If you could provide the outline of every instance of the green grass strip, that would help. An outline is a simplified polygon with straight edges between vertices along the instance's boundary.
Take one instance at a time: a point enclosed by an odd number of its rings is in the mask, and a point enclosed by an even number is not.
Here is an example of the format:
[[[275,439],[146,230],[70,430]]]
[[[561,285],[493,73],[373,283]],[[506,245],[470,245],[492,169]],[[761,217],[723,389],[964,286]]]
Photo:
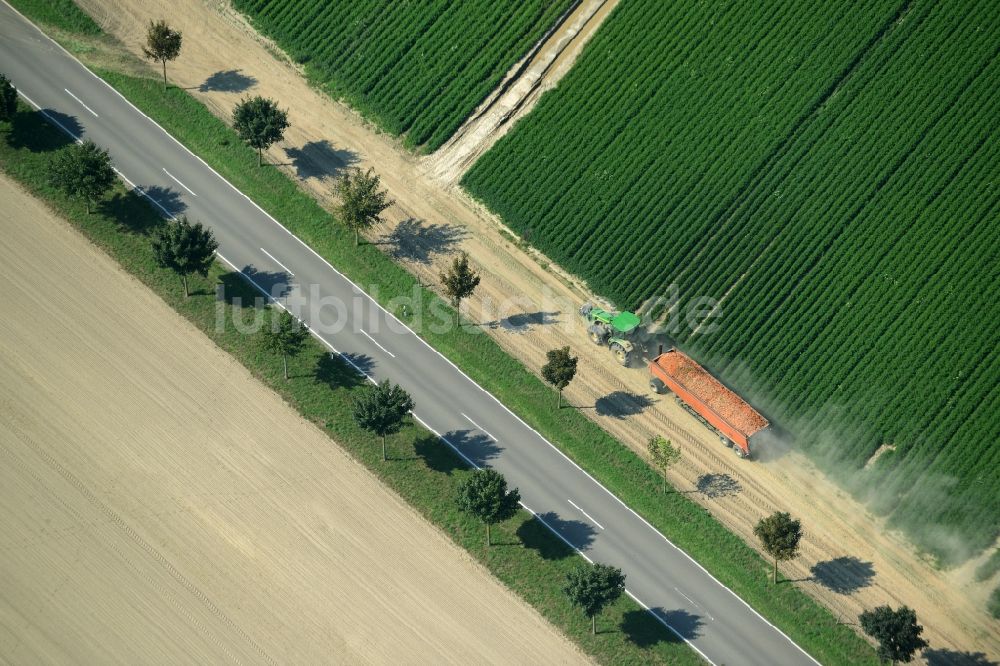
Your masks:
[[[102,35],[102,30],[92,18],[78,7],[73,0],[12,0],[11,4],[23,14],[37,23],[55,27],[66,32],[92,36]]]

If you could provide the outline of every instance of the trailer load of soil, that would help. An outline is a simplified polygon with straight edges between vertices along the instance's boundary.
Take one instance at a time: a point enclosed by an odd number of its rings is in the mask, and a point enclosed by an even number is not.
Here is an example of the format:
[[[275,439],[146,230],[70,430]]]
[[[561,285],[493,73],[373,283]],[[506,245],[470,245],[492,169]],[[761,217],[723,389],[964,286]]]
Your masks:
[[[754,434],[768,427],[769,422],[737,394],[729,389],[692,359],[676,349],[672,349],[654,358],[650,365],[651,374],[660,380],[714,427],[745,449],[746,441]]]

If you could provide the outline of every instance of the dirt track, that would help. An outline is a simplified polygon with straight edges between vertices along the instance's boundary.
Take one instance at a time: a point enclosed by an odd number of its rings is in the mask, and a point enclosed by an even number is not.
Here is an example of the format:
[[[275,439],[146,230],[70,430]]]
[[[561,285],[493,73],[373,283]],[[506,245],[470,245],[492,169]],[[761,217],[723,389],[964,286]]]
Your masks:
[[[801,557],[782,570],[849,623],[863,610],[883,603],[915,607],[933,647],[980,651],[1000,657],[1000,636],[982,608],[988,588],[969,583],[969,568],[942,574],[921,559],[900,535],[887,532],[881,521],[820,474],[805,457],[792,450],[765,462],[744,463],[719,446],[719,440],[670,400],[656,398],[648,404],[645,372],[615,367],[604,350],[591,346],[576,319],[575,307],[590,297],[585,287],[533,253],[523,251],[507,239],[499,222],[456,188],[442,184],[435,155],[420,159],[404,151],[396,140],[375,131],[349,109],[311,90],[287,59],[275,56],[276,51],[224,3],[193,0],[80,0],[101,25],[138,54],[144,24],[150,17],[172,16],[185,35],[185,50],[169,71],[173,81],[192,92],[225,119],[240,96],[250,93],[274,97],[289,109],[292,126],[284,142],[270,151],[272,162],[289,163],[288,149],[306,154],[305,167],[284,166],[325,203],[330,203],[331,175],[345,166],[375,167],[398,204],[391,210],[390,223],[377,231],[391,253],[428,284],[437,284],[439,270],[451,253],[464,248],[486,271],[482,285],[468,304],[469,316],[482,322],[501,345],[531,368],[539,368],[548,349],[569,344],[580,357],[580,374],[565,396],[609,431],[640,452],[651,433],[662,433],[683,445],[683,462],[670,476],[682,490],[714,478],[723,491],[714,497],[693,493],[717,518],[756,547],[751,528],[762,515],[781,508],[802,519],[806,534]],[[239,90],[197,90],[213,74],[236,71]],[[483,304],[507,302],[509,308],[500,312]]]
[[[0,176],[0,206],[4,211],[0,263],[6,317],[0,319],[0,473],[0,662],[9,663],[466,663],[574,663],[587,661],[560,633],[534,612],[221,350],[35,200]]]
[[[512,69],[494,92],[473,113],[448,141],[425,161],[425,169],[445,185],[455,185],[481,155],[488,151],[517,121],[528,113],[544,92],[553,88],[567,72],[601,23],[617,5],[619,0],[583,0],[550,37],[546,39]]]

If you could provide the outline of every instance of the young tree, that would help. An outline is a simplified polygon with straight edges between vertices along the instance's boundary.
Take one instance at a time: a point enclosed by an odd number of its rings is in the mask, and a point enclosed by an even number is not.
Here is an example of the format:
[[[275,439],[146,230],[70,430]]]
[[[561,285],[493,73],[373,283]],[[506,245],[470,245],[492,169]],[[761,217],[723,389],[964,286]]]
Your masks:
[[[660,473],[663,483],[662,490],[666,493],[666,473],[669,468],[680,459],[680,449],[672,445],[672,443],[661,436],[657,435],[648,441],[647,450],[654,465]]]
[[[308,337],[308,331],[301,323],[285,310],[281,310],[272,321],[270,326],[265,327],[262,331],[262,344],[266,350],[282,356],[285,381],[289,379],[287,358],[296,356],[302,349]]]
[[[206,228],[199,222],[192,225],[184,215],[175,222],[169,222],[156,230],[153,234],[151,242],[155,260],[160,267],[169,269],[181,276],[185,298],[189,297],[188,276],[196,273],[205,278],[213,260],[213,255],[218,245],[211,230]]]
[[[859,620],[863,631],[878,642],[878,655],[881,660],[889,660],[893,665],[897,662],[909,663],[916,652],[928,646],[928,642],[921,637],[923,627],[917,623],[915,611],[904,605],[895,611],[886,605],[860,613]]]
[[[774,558],[772,581],[776,584],[777,564],[779,560],[784,561],[792,559],[798,554],[798,548],[802,533],[800,521],[792,518],[787,512],[776,512],[770,516],[761,519],[754,529],[754,533],[760,540],[766,552]]]
[[[497,471],[489,469],[477,469],[459,486],[456,501],[461,510],[471,514],[483,522],[486,526],[487,545],[491,546],[491,525],[510,519],[517,513],[520,497],[518,489],[508,491],[505,478]]]
[[[181,33],[170,28],[164,19],[156,22],[150,21],[147,33],[146,44],[143,48],[144,55],[149,59],[161,62],[163,69],[163,80],[164,90],[167,90],[166,63],[177,58],[181,48],[182,37]]]
[[[586,616],[592,620],[592,634],[596,634],[596,617],[606,606],[615,602],[620,596],[624,590],[625,575],[617,568],[608,565],[598,564],[591,565],[584,564],[567,574],[567,584],[564,591],[572,604],[583,609]]]
[[[467,253],[463,251],[454,260],[448,271],[440,273],[440,278],[446,294],[454,307],[458,310],[462,299],[470,297],[480,282],[480,275],[471,268]]]
[[[542,368],[542,375],[545,380],[556,388],[558,392],[557,407],[561,408],[562,391],[572,380],[575,376],[577,367],[578,358],[570,356],[570,347],[565,347],[547,351],[547,362]]]
[[[85,199],[88,215],[91,211],[91,204],[110,190],[114,183],[116,176],[109,154],[88,139],[81,144],[74,144],[59,152],[52,159],[49,166],[50,183],[70,197],[79,197]]]
[[[264,98],[258,95],[252,98],[244,98],[233,110],[233,122],[234,128],[240,138],[252,147],[258,150],[258,165],[262,167],[262,152],[267,149],[274,143],[282,139],[284,131],[289,127],[286,111],[279,108],[274,100]]]
[[[397,385],[392,385],[386,380],[364,392],[354,403],[354,420],[359,427],[380,437],[382,442],[382,459],[387,461],[386,450],[386,436],[400,431],[407,413],[414,408],[414,402],[407,392]]]
[[[381,189],[379,176],[370,167],[366,173],[356,169],[346,170],[337,181],[336,190],[341,203],[336,207],[335,212],[345,226],[355,234],[355,246],[359,245],[359,233],[381,221],[381,213],[395,202],[387,197],[387,191]]]
[[[0,74],[0,122],[8,122],[12,121],[16,113],[17,105],[17,90],[5,75]]]

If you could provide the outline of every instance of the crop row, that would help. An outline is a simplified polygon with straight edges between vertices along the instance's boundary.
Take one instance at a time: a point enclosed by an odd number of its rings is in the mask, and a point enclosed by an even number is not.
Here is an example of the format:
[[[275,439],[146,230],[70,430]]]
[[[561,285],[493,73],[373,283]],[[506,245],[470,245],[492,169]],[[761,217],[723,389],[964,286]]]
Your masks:
[[[544,35],[570,6],[573,0],[525,0],[514,4],[484,0],[429,0],[425,2],[394,2],[390,0],[359,0],[349,3],[333,3],[322,0],[234,0],[235,7],[250,16],[255,25],[306,66],[311,75],[330,90],[370,116],[392,133],[405,134],[408,144],[432,150],[444,143],[521,57]]]
[[[633,307],[677,284],[683,312],[703,295],[719,300],[720,326],[712,333],[681,327],[675,339],[794,434],[800,446],[833,469],[850,470],[851,487],[940,555],[940,525],[948,525],[972,548],[983,548],[1000,536],[1000,494],[994,442],[1000,437],[995,408],[1000,363],[994,351],[1000,341],[1000,308],[992,292],[1000,281],[1000,187],[1000,151],[995,140],[1000,114],[1000,5],[960,8],[940,0],[865,5],[774,0],[757,5],[705,6],[694,2],[668,7],[645,0],[619,6],[562,84],[469,171],[463,185],[536,245],[622,307]],[[857,474],[883,443],[895,448],[868,471]]]

